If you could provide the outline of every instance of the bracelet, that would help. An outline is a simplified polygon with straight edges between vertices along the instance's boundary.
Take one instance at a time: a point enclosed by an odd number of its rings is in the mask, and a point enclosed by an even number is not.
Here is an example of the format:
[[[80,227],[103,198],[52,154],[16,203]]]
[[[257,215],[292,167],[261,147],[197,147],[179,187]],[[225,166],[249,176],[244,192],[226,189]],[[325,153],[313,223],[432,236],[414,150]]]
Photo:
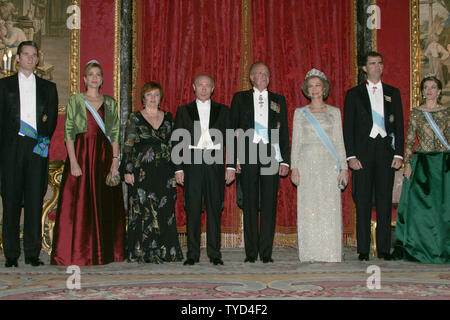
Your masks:
[[[113,156],[112,158],[114,159],[118,159],[119,161],[119,156]]]

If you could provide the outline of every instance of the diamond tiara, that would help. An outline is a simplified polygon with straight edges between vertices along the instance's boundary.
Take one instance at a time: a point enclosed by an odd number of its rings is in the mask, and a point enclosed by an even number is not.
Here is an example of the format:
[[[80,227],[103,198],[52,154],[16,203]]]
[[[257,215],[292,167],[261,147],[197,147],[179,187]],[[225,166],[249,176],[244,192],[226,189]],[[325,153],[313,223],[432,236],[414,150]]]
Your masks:
[[[96,63],[96,64],[100,65],[100,64],[97,60],[93,59],[94,60],[89,60],[91,61],[87,62],[86,66],[90,64]]]
[[[321,71],[314,68],[313,68],[306,74],[305,79],[305,80],[311,77],[318,77],[324,80],[328,81],[327,76],[322,72]]]
[[[436,74],[432,73],[429,73],[425,75],[424,78],[424,79],[429,78],[435,78],[439,80],[440,80]]]

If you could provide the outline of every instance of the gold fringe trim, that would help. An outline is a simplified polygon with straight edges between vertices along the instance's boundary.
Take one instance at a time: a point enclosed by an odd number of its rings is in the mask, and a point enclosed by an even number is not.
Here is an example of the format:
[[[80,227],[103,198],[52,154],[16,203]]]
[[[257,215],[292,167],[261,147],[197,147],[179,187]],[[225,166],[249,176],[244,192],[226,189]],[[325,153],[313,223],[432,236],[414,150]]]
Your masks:
[[[410,47],[411,45],[410,54],[411,65],[410,76],[410,110],[414,107],[419,107],[421,98],[420,87],[421,48],[420,45],[420,27],[419,4],[419,0],[410,0]]]
[[[351,15],[350,13],[351,21],[351,32],[350,36],[351,42],[351,83],[352,87],[358,85],[358,75],[357,50],[357,11],[356,0],[350,0]]]
[[[140,72],[141,51],[142,45],[142,17],[140,14],[138,17],[138,13],[142,12],[142,0],[133,0],[132,5],[133,5],[132,12],[132,40],[133,44],[132,53],[133,58],[132,75],[132,106],[131,111],[135,111],[140,109],[140,81],[141,83]]]
[[[372,51],[378,51],[377,31],[377,28],[373,28],[372,31]],[[371,5],[376,5],[376,0],[371,0]]]
[[[251,0],[241,0],[241,17],[242,21],[241,30],[241,48],[240,71],[240,90],[246,90],[250,89],[249,72],[250,67],[252,63],[253,56],[252,47],[252,4]]]
[[[115,22],[114,29],[115,27],[114,49],[114,97],[119,106],[120,104],[120,84],[121,84],[120,80],[121,76],[120,65],[120,54],[121,42],[120,44],[121,39],[120,35],[121,15],[121,9],[120,0],[115,0]],[[118,107],[118,114],[120,120],[120,108]]]

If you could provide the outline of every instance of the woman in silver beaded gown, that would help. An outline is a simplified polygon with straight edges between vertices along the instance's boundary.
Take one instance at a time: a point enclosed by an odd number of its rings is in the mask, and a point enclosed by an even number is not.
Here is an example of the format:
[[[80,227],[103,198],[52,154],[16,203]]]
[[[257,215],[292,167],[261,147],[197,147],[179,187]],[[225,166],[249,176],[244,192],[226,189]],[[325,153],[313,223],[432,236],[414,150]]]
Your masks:
[[[303,92],[307,98],[311,100],[310,104],[302,108],[297,108],[294,113],[291,157],[292,181],[297,187],[297,206],[298,248],[300,261],[342,262],[343,253],[343,241],[341,192],[338,186],[339,182],[344,186],[348,183],[348,174],[342,128],[340,109],[325,104],[323,100],[328,96],[330,85],[325,74],[313,68],[306,76],[302,88]],[[318,123],[334,148],[334,156],[331,149],[327,148],[313,125],[314,121]]]

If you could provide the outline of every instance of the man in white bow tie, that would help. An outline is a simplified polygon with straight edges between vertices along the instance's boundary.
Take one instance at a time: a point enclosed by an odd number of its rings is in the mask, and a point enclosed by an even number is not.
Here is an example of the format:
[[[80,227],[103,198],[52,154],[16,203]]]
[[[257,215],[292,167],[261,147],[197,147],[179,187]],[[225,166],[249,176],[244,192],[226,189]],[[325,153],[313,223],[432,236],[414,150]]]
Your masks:
[[[359,254],[359,260],[369,260],[370,240],[370,225],[371,221],[373,192],[375,201],[377,221],[376,237],[378,258],[386,260],[392,260],[390,252],[391,244],[391,224],[392,194],[395,170],[400,168],[402,164],[404,144],[404,131],[402,104],[399,90],[382,82],[381,77],[383,73],[383,57],[378,52],[371,52],[365,56],[362,67],[367,76],[366,82],[348,90],[345,101],[343,130],[348,163],[353,172],[353,195],[356,206],[357,224],[357,250]]]
[[[190,142],[184,141],[174,142],[174,149],[178,143],[188,143],[190,148],[183,148],[184,152],[189,152],[191,162],[176,165],[176,171],[175,176],[177,183],[184,187],[184,201],[186,214],[187,232],[187,259],[183,265],[192,265],[199,262],[200,254],[201,224],[201,214],[206,205],[207,219],[207,254],[211,262],[215,265],[223,265],[220,249],[221,237],[221,216],[223,208],[225,183],[229,184],[234,181],[235,171],[233,164],[228,164],[225,173],[224,156],[220,157],[220,160],[211,164],[204,161],[207,156],[215,159],[216,153],[224,155],[224,143],[227,129],[231,129],[229,110],[227,106],[217,103],[211,99],[214,88],[214,80],[210,75],[201,73],[194,79],[193,87],[196,98],[193,102],[179,107],[175,118],[174,133],[179,129],[184,129],[188,131],[190,136]],[[221,142],[214,141],[215,135],[210,134],[210,129],[220,132],[223,138]],[[200,137],[196,136],[195,132],[201,132]],[[200,158],[200,163],[194,162]],[[201,156],[196,158],[195,153]]]

